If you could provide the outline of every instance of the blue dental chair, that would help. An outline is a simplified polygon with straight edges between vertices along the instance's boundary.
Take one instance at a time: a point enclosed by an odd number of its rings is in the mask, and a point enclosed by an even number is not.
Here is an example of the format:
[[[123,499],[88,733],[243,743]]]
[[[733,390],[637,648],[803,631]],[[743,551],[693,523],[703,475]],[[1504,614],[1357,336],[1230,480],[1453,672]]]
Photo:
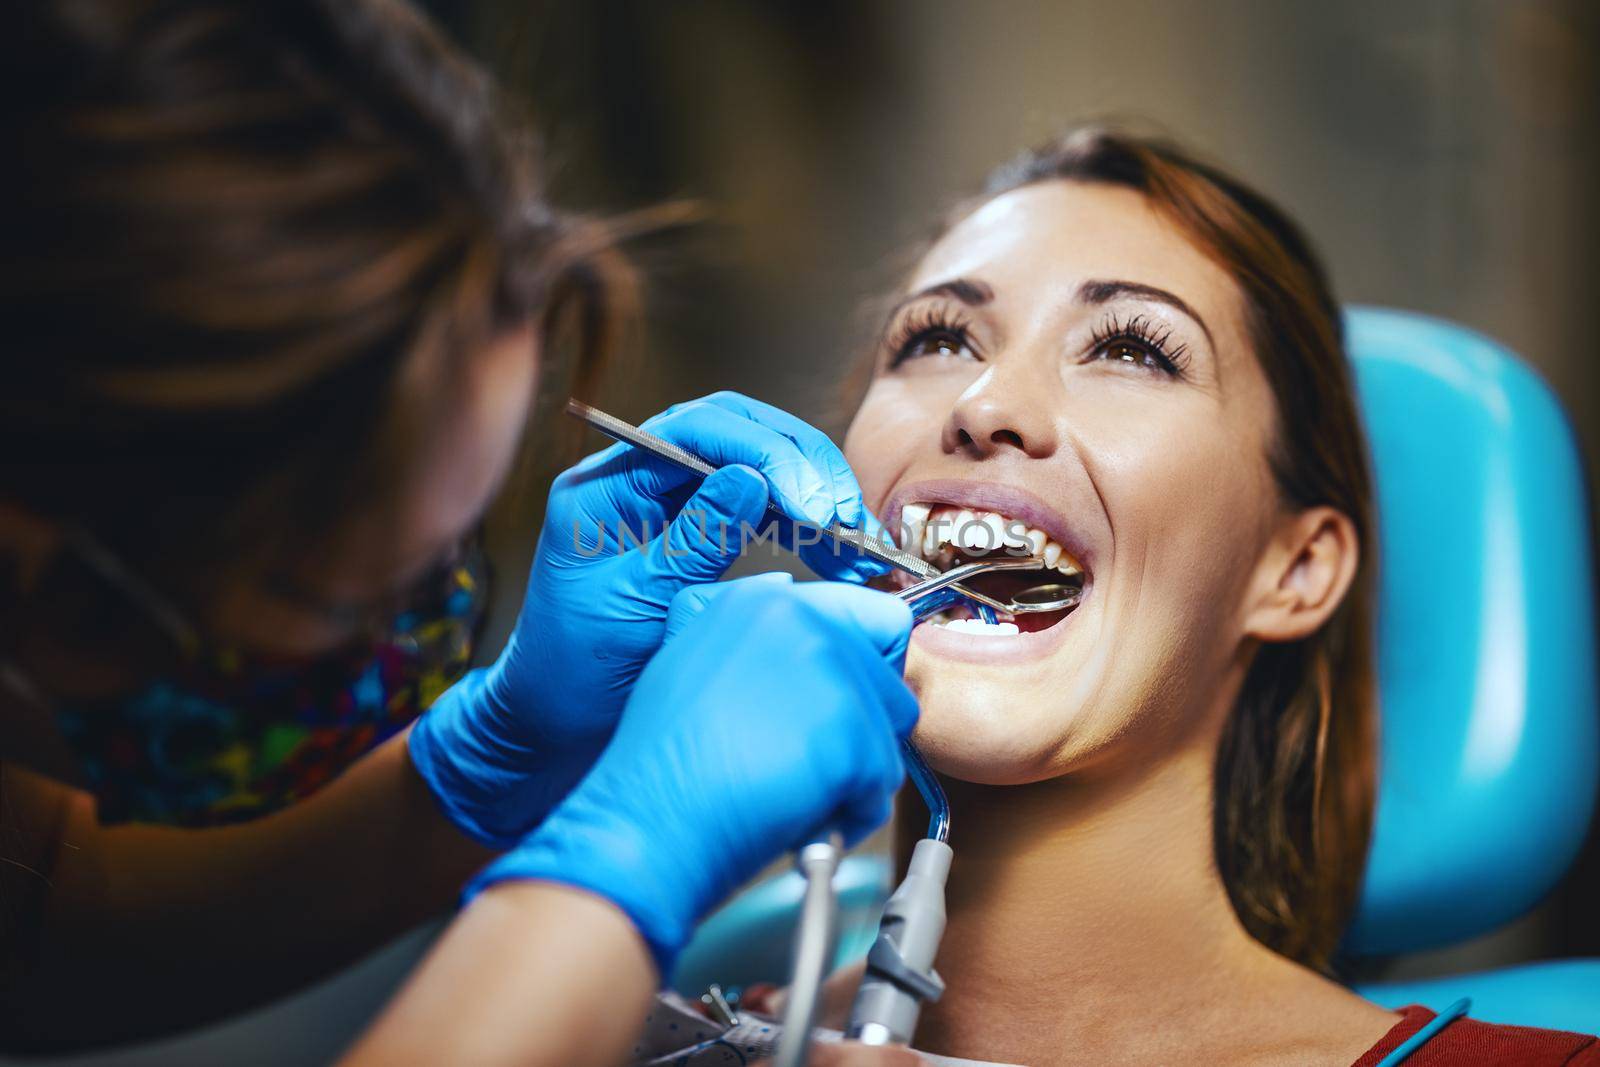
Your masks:
[[[1357,957],[1390,957],[1457,944],[1503,925],[1535,906],[1565,874],[1585,839],[1600,773],[1600,701],[1596,681],[1595,589],[1584,473],[1573,433],[1550,390],[1512,354],[1483,336],[1439,320],[1391,310],[1357,307],[1347,315],[1348,342],[1377,471],[1381,582],[1378,631],[1382,734],[1380,790],[1373,844],[1358,912],[1346,944]],[[1359,985],[1358,992],[1387,1007],[1419,1002],[1437,1010],[1466,995],[1478,1020],[1600,1033],[1600,959],[1573,959],[1416,981]],[[801,889],[798,876],[784,875],[759,884],[710,917],[682,958],[672,984],[691,996],[713,982],[783,981]],[[836,881],[841,907],[838,963],[860,957],[869,948],[891,875],[882,856],[846,859]]]
[[[1378,626],[1382,756],[1378,811],[1362,900],[1346,946],[1357,956],[1388,956],[1450,945],[1491,930],[1528,911],[1559,881],[1581,847],[1594,804],[1600,745],[1591,535],[1584,474],[1574,435],[1549,388],[1511,354],[1483,336],[1427,317],[1379,309],[1353,309],[1347,316],[1348,339],[1377,472],[1381,582]],[[1460,995],[1473,996],[1475,1018],[1600,1034],[1600,960],[1564,960],[1427,980],[1362,986],[1359,992],[1385,1007],[1418,1001],[1438,1011]]]

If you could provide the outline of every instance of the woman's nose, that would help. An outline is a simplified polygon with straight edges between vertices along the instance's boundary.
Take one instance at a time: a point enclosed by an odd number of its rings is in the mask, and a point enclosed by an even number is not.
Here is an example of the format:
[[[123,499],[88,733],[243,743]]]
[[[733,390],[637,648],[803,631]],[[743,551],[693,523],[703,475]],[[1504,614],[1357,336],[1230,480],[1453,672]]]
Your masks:
[[[990,367],[960,395],[944,427],[941,441],[946,452],[965,452],[976,458],[983,458],[1012,449],[1032,458],[1043,458],[1053,453],[1058,445],[1058,435],[1046,396],[1048,385],[1042,382],[1030,382],[1023,368],[994,365]]]

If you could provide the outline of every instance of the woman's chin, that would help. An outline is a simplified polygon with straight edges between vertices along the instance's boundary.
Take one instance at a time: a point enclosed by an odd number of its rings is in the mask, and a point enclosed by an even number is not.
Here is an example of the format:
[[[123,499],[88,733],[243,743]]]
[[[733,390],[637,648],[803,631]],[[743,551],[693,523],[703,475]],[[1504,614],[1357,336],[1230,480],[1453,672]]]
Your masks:
[[[1080,729],[1079,703],[1087,694],[1079,688],[1086,653],[1079,646],[1084,630],[1069,623],[1018,636],[987,636],[916,626],[907,656],[906,679],[918,698],[922,714],[913,740],[933,768],[943,775],[980,784],[1021,785],[1061,774],[1063,753]]]
[[[923,698],[922,714],[912,740],[936,772],[953,778],[988,785],[1019,785],[1049,777],[1059,772],[1055,765],[1061,747],[1063,728],[1059,710],[1046,721],[1039,719],[1040,704],[1029,707],[1012,697],[983,699],[972,693],[959,699],[944,699],[932,693]]]

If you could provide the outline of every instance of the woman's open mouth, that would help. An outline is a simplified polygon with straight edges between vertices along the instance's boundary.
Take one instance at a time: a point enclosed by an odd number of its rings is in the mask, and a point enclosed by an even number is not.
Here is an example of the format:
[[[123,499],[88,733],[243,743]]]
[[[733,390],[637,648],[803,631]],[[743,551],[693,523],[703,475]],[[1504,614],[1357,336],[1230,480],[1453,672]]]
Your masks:
[[[943,571],[961,564],[989,558],[1038,558],[1038,569],[1010,570],[978,575],[963,582],[969,588],[1002,603],[1011,603],[1027,591],[1041,592],[1040,600],[1065,599],[1087,593],[1087,575],[1081,563],[1043,528],[996,511],[968,509],[953,504],[910,501],[901,508],[899,533],[902,545]],[[1044,631],[1058,625],[1075,609],[1075,603],[1057,610],[998,614],[995,624],[984,623],[971,603],[960,599],[946,609],[925,619],[925,624],[948,631],[988,637],[1011,637]],[[897,571],[876,582],[893,591],[916,584],[916,577]]]

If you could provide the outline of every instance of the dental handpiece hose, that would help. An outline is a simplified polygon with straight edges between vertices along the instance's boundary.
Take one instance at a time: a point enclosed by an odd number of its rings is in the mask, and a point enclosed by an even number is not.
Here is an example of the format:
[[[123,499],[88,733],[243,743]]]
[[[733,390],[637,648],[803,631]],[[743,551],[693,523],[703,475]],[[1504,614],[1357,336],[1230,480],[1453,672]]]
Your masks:
[[[877,938],[868,954],[865,973],[852,1007],[846,1036],[867,1045],[909,1044],[916,1029],[923,1002],[939,1000],[945,986],[932,967],[946,926],[945,891],[953,853],[946,840],[949,828],[949,804],[936,777],[913,746],[903,746],[909,775],[930,810],[929,836],[917,841],[904,879],[886,903]]]

